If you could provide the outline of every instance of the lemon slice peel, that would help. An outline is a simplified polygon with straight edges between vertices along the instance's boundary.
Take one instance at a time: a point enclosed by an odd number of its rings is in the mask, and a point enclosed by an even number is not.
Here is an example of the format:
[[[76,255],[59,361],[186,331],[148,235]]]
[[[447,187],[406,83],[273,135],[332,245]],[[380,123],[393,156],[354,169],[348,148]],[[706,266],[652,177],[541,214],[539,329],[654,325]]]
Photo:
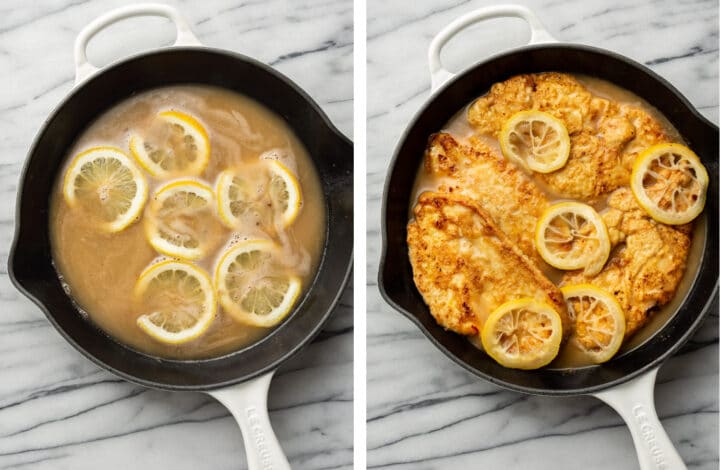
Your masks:
[[[503,125],[499,137],[500,146],[504,156],[530,170],[540,173],[550,173],[561,169],[567,162],[570,152],[570,138],[566,127],[561,120],[548,113],[536,110],[519,111],[509,118]]]
[[[118,198],[126,200],[122,205],[127,207],[125,211],[117,213],[116,218],[102,223],[102,229],[108,232],[119,232],[131,225],[139,219],[148,196],[148,186],[145,177],[133,162],[131,158],[118,148],[110,146],[98,146],[85,150],[74,157],[67,170],[63,182],[63,195],[65,200],[70,207],[75,207],[79,204],[77,193],[80,176],[87,184],[96,183],[95,191],[87,195],[91,197],[97,196],[102,206],[106,206],[114,201],[116,205],[122,202]],[[88,170],[92,170],[94,164],[96,172],[106,173],[104,184],[91,180],[84,170],[89,166]],[[134,185],[134,191],[128,203],[128,194],[118,194],[123,188],[131,190]],[[113,165],[112,161],[118,162]]]
[[[134,294],[137,301],[141,300],[152,283],[169,283],[173,280],[159,278],[169,272],[165,278],[172,275],[179,285],[171,286],[160,286],[162,293],[166,293],[174,287],[171,297],[175,300],[188,292],[180,292],[182,288],[191,289],[194,299],[184,299],[182,308],[176,306],[177,310],[165,311],[158,310],[140,315],[135,322],[141,330],[158,341],[168,344],[182,344],[193,340],[205,333],[214,320],[217,310],[217,302],[211,279],[206,272],[190,263],[176,260],[165,260],[150,266],[142,272],[135,286]],[[185,320],[189,317],[195,322],[183,329],[170,328],[166,325],[174,320]],[[200,314],[195,316],[187,311],[190,300],[196,300],[202,302]]]
[[[603,363],[611,359],[618,351],[623,344],[626,328],[626,320],[622,308],[615,297],[610,293],[593,285],[585,283],[565,286],[560,289],[566,301],[569,315],[575,326],[570,341],[592,361],[597,364]]]
[[[550,363],[558,354],[563,336],[561,315],[549,305],[531,298],[522,298],[504,303],[491,313],[483,326],[481,334],[481,340],[484,350],[497,362],[504,367],[528,370],[540,368]]]

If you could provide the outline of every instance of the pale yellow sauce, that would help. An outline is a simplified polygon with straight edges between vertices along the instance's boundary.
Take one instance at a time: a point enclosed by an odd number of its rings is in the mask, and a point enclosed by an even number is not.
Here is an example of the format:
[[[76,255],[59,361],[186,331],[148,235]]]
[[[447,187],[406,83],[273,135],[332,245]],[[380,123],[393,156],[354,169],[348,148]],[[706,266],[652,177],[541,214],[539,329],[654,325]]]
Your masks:
[[[233,232],[218,223],[213,226],[213,235],[218,241],[208,255],[194,263],[212,276],[216,261],[232,240],[263,237],[272,238],[283,247],[285,257],[307,287],[314,276],[324,242],[326,219],[324,200],[319,179],[306,149],[284,121],[262,105],[242,95],[214,87],[187,85],[160,88],[134,96],[114,106],[88,127],[69,151],[55,186],[51,202],[50,229],[53,258],[61,279],[83,315],[116,340],[142,352],[165,358],[194,359],[220,356],[253,344],[270,333],[273,328],[259,328],[238,323],[218,306],[218,314],[206,333],[193,341],[175,346],[164,344],[150,337],[137,326],[136,319],[143,312],[133,301],[133,290],[140,273],[159,256],[147,241],[142,220],[118,233],[109,234],[98,229],[97,219],[77,207],[70,209],[62,195],[62,180],[69,163],[76,154],[93,146],[104,145],[116,146],[128,152],[129,135],[136,130],[149,129],[158,112],[170,109],[185,112],[197,117],[207,129],[211,144],[211,162],[198,179],[214,188],[217,175],[226,168],[256,163],[261,156],[279,159],[297,176],[302,192],[302,207],[296,220],[285,232],[269,235],[252,226],[244,226]],[[151,199],[154,190],[165,182],[146,174]]]

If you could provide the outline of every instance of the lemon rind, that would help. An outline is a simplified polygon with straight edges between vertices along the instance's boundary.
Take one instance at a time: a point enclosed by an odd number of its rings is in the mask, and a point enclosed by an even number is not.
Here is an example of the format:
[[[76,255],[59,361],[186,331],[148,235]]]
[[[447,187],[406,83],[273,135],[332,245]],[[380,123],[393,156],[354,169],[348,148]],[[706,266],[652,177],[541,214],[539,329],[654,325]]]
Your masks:
[[[612,248],[610,241],[609,232],[605,223],[599,213],[593,208],[586,204],[574,201],[566,201],[554,204],[547,208],[537,221],[535,232],[535,245],[538,253],[546,263],[558,269],[565,270],[585,269],[591,262],[595,261],[597,269],[584,271],[586,275],[593,275],[601,271],[608,259]],[[592,219],[596,230],[600,236],[602,254],[595,258],[589,257],[584,260],[579,258],[575,263],[567,262],[559,262],[547,248],[543,242],[543,232],[551,220],[564,212],[574,210],[580,211],[587,220]],[[590,218],[586,217],[589,213]]]
[[[661,143],[650,147],[642,151],[637,157],[634,162],[630,179],[630,186],[635,199],[642,208],[650,217],[658,222],[669,225],[682,225],[690,222],[699,216],[702,212],[706,203],[707,190],[709,179],[707,171],[699,157],[689,148],[683,145],[675,143]],[[648,162],[665,152],[673,151],[694,162],[698,182],[703,189],[696,203],[692,206],[692,210],[684,212],[684,217],[659,208],[647,197],[642,189],[643,170],[647,167]]]
[[[286,184],[294,189],[294,191],[288,192],[291,198],[288,202],[288,207],[283,214],[282,217],[283,226],[286,227],[290,226],[296,219],[299,214],[302,198],[301,189],[298,181],[294,174],[283,164],[276,160],[270,160],[270,167],[273,173],[283,178]]]
[[[504,367],[525,370],[533,370],[543,367],[552,362],[559,353],[563,335],[561,318],[558,312],[547,303],[538,301],[532,298],[522,298],[506,302],[494,310],[488,317],[483,326],[481,334],[481,342],[486,353],[494,360]],[[547,344],[547,351],[541,351],[542,356],[536,356],[530,360],[524,362],[520,359],[507,358],[495,350],[492,335],[492,329],[500,318],[509,311],[517,309],[534,307],[534,311],[544,313],[551,319],[553,332]]]
[[[160,272],[170,269],[181,269],[187,272],[191,272],[200,282],[205,294],[206,311],[198,320],[194,326],[177,333],[170,333],[157,326],[149,320],[149,315],[145,314],[138,317],[136,323],[140,329],[153,338],[167,344],[180,344],[194,340],[206,332],[212,323],[217,313],[217,298],[209,275],[203,270],[188,262],[176,260],[165,260],[150,266],[143,271],[137,281],[134,292],[136,297],[141,295],[149,282]]]
[[[182,247],[175,245],[160,237],[157,232],[157,228],[151,217],[147,217],[145,224],[145,232],[146,238],[152,247],[160,253],[168,256],[191,260],[196,260],[204,256],[207,248],[201,241],[200,246],[191,249]],[[176,190],[187,187],[195,189],[195,193],[206,199],[208,208],[214,207],[214,192],[211,186],[204,183],[193,179],[185,178],[170,181],[156,190],[149,209],[153,210],[156,206],[160,207],[164,201],[168,197]]]
[[[83,164],[93,161],[93,154],[98,153],[111,153],[113,158],[120,160],[123,165],[133,174],[133,179],[138,187],[129,209],[121,216],[114,221],[102,224],[102,228],[108,232],[115,233],[123,230],[131,225],[138,220],[141,213],[147,200],[148,194],[148,185],[145,177],[135,164],[132,158],[120,149],[112,146],[98,146],[86,150],[76,155],[73,159],[66,173],[63,182],[63,195],[66,202],[70,207],[75,207],[77,202],[73,191],[75,178],[77,177]]]
[[[586,283],[570,285],[561,287],[561,291],[566,302],[571,298],[582,296],[592,296],[603,300],[613,308],[607,308],[612,313],[617,315],[616,321],[619,331],[613,339],[612,345],[601,353],[595,353],[584,350],[580,345],[576,346],[591,360],[597,364],[606,362],[614,357],[622,346],[624,340],[626,329],[626,318],[623,309],[617,300],[614,295],[594,285]]]
[[[211,146],[209,137],[207,132],[203,125],[195,118],[188,114],[172,110],[158,113],[156,116],[166,121],[180,125],[184,128],[186,132],[190,132],[194,137],[199,146],[198,153],[202,158],[198,158],[192,165],[182,171],[182,175],[187,176],[198,176],[205,170],[210,160]],[[167,172],[149,158],[142,145],[144,141],[138,134],[134,134],[130,137],[129,146],[132,155],[142,168],[155,178],[166,178],[175,175],[171,172]]]
[[[547,174],[558,170],[562,168],[566,165],[569,158],[570,150],[570,140],[566,125],[561,120],[549,113],[537,110],[524,110],[516,113],[504,122],[500,132],[499,139],[502,154],[510,160],[528,169],[538,173]],[[508,142],[510,131],[521,121],[527,119],[541,119],[550,125],[560,134],[562,145],[561,156],[551,164],[543,165],[536,164],[533,160],[526,161],[519,158],[510,150]]]
[[[301,291],[301,280],[296,276],[292,275],[288,276],[289,287],[279,306],[275,309],[273,314],[261,315],[246,311],[236,303],[222,287],[230,264],[242,253],[257,249],[275,252],[279,247],[273,242],[266,239],[251,239],[240,242],[229,249],[222,255],[215,270],[215,288],[218,293],[218,300],[228,314],[238,322],[257,327],[271,327],[282,321],[291,311]]]

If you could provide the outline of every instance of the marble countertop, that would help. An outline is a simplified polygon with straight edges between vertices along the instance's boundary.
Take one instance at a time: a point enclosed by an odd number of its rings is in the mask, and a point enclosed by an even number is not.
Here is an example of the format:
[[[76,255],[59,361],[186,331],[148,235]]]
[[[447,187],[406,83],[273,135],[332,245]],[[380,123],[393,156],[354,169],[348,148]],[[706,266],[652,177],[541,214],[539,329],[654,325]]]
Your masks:
[[[561,399],[527,396],[501,390],[474,377],[446,358],[410,322],[392,310],[379,296],[376,282],[380,248],[379,219],[382,189],[390,156],[407,123],[429,95],[430,83],[426,60],[429,41],[444,26],[465,12],[493,3],[486,1],[449,1],[415,0],[411,9],[400,2],[368,1],[368,217],[368,253],[367,428],[368,468],[428,470],[433,469],[468,468],[553,470],[590,469],[638,469],[629,431],[615,412],[594,398],[582,397]],[[717,1],[629,1],[579,2],[567,0],[535,0],[522,2],[534,10],[551,34],[561,41],[589,44],[616,51],[648,65],[676,86],[701,112],[716,124],[718,119],[718,11]],[[657,408],[668,433],[690,469],[718,469],[718,315],[714,311],[687,346],[661,368],[656,389]],[[525,42],[530,34],[520,20],[497,20],[451,40],[442,57],[455,71],[488,55]]]
[[[126,383],[92,364],[63,340],[38,309],[12,287],[5,269],[14,226],[15,193],[22,165],[31,140],[48,114],[72,87],[74,75],[72,48],[77,31],[97,16],[125,2],[115,1],[9,1],[0,4],[0,154],[0,242],[0,468],[57,469],[246,469],[240,431],[226,410],[211,397],[197,393],[170,393],[151,390]],[[202,2],[174,2],[204,44],[240,52],[270,64],[294,80],[318,101],[341,131],[352,136],[352,2],[347,0],[308,0],[301,3],[276,0],[253,2],[206,0]],[[318,338],[305,351],[281,367],[271,386],[269,404],[275,429],[294,469],[352,468],[353,427],[352,350],[352,289],[348,288],[336,313]],[[89,58],[100,65],[136,51],[171,43],[175,30],[158,19],[135,19],[116,26],[90,43]]]

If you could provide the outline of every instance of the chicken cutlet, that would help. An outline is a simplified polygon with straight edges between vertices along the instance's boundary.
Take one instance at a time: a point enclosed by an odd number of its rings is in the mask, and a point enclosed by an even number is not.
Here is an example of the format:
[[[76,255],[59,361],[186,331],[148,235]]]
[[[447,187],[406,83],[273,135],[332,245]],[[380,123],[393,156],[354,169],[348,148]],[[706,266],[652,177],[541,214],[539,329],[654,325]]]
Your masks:
[[[464,145],[445,133],[431,135],[425,154],[425,169],[428,175],[441,179],[436,191],[465,195],[480,205],[514,244],[527,256],[537,264],[543,263],[534,246],[534,228],[539,218],[549,203],[543,192],[514,164],[506,160],[488,145],[477,139],[471,139],[471,145]]]
[[[466,335],[478,335],[489,314],[505,302],[529,296],[553,307],[561,316],[564,332],[568,332],[570,324],[562,294],[558,288],[514,245],[481,206],[463,195],[426,192],[419,196],[414,212],[415,218],[408,225],[407,240],[415,284],[437,322],[445,328]]]
[[[587,276],[577,271],[566,273],[562,280],[561,285],[589,283],[614,294],[626,315],[626,339],[631,336],[646,323],[653,309],[667,303],[673,298],[684,273],[691,240],[692,224],[677,226],[669,226],[654,221],[637,203],[629,188],[621,188],[612,193],[608,199],[608,211],[602,215],[607,226],[612,243],[618,245],[603,269],[595,276]]]
[[[639,149],[657,143],[670,141],[661,124],[647,112],[636,106],[628,104],[620,104],[595,96],[571,75],[552,72],[520,75],[494,85],[486,95],[476,100],[469,108],[467,118],[477,132],[497,138],[504,122],[519,111],[534,109],[546,112],[563,121],[569,133],[571,148],[568,160],[564,167],[552,173],[537,175],[553,192],[560,196],[587,200],[596,198],[627,184],[632,168],[632,163]]]

